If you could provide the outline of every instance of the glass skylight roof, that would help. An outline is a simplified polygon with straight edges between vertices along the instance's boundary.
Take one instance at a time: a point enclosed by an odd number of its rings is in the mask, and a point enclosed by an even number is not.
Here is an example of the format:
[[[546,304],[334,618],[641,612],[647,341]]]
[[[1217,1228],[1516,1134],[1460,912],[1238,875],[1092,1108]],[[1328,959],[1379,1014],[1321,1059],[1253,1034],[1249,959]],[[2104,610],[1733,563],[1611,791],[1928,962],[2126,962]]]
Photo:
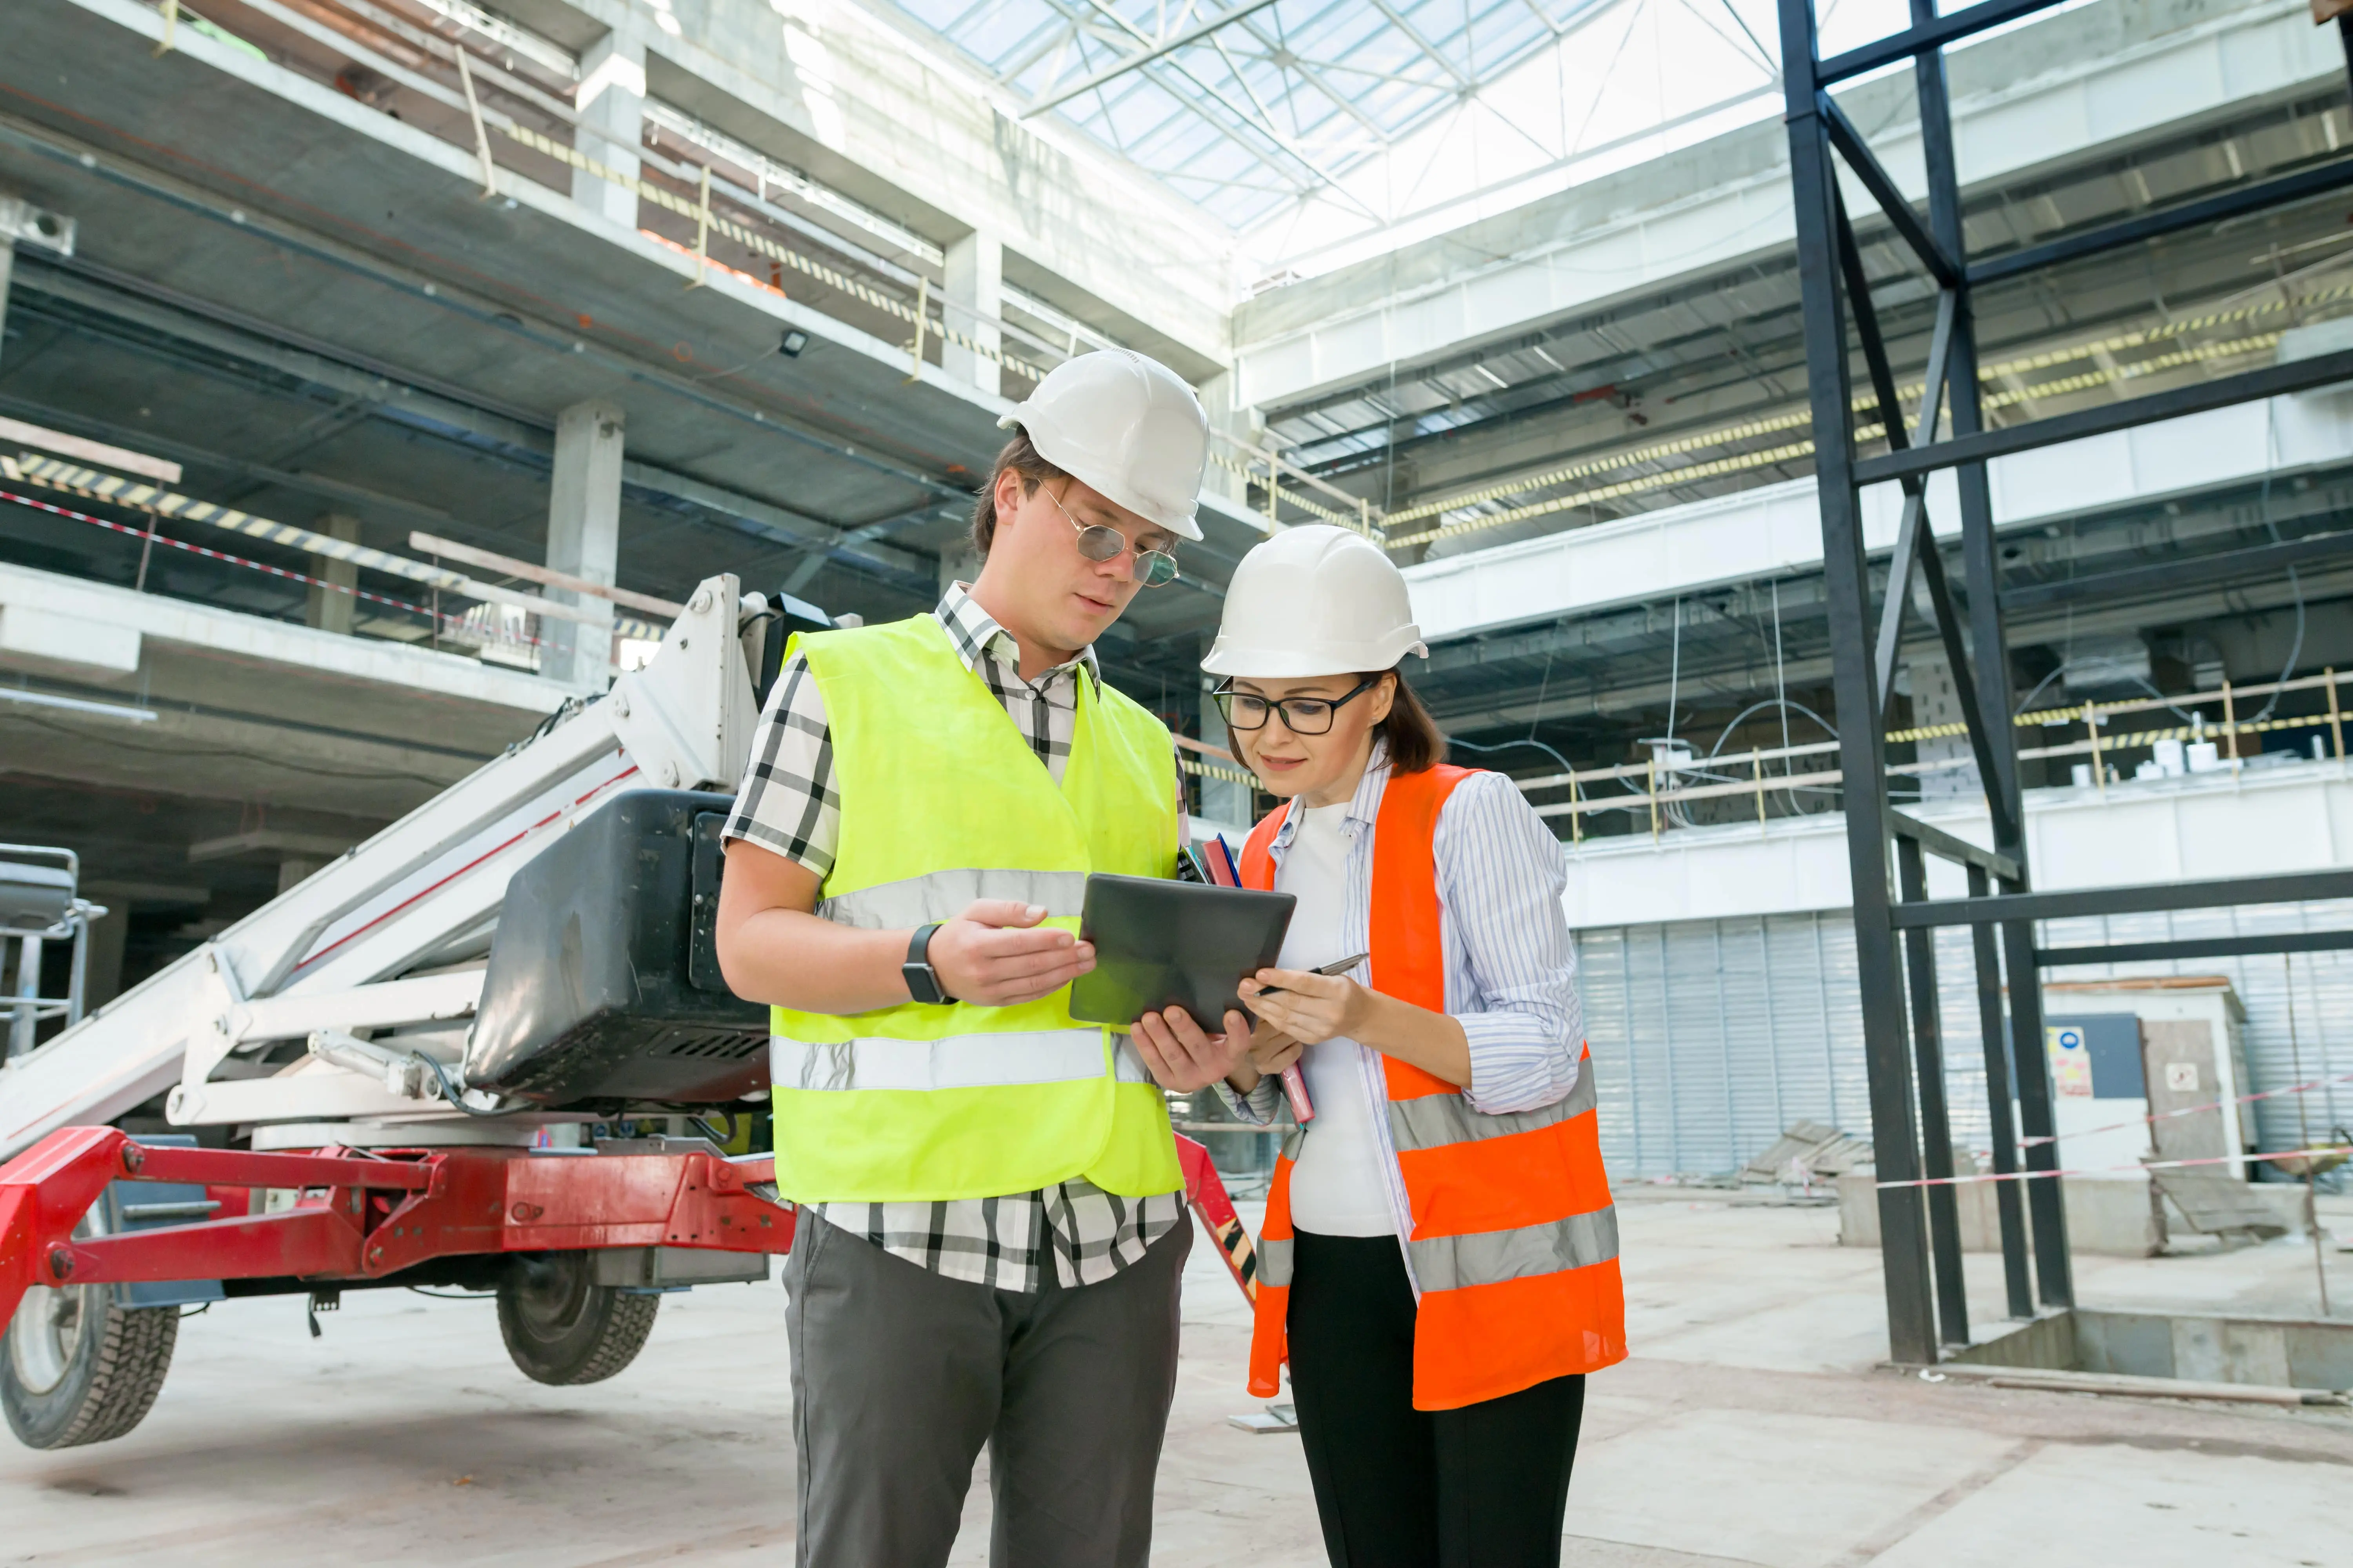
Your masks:
[[[1019,104],[1024,119],[1060,118],[1232,230],[1244,281],[1254,287],[1319,274],[1512,208],[1778,112],[1777,0],[862,0],[899,13],[954,47]],[[1833,54],[1909,25],[1909,0],[1815,0],[1823,53]]]
[[[891,0],[897,7],[961,49],[1002,86],[1046,111],[1059,114],[1238,231],[1248,230],[1336,186],[1342,175],[1468,99],[1605,0]],[[1113,76],[1106,73],[1147,53],[1151,57]]]

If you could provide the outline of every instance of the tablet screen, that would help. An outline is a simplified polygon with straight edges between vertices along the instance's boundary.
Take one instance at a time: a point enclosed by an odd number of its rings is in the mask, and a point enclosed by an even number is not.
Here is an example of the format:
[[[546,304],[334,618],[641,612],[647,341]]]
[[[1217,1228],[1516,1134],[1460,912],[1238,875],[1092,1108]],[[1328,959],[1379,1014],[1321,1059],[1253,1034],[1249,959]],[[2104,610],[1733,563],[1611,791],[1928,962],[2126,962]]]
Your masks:
[[[1074,1019],[1125,1026],[1146,1012],[1180,1005],[1205,1028],[1215,1031],[1228,1010],[1240,1009],[1239,980],[1277,962],[1295,902],[1292,895],[1096,873],[1087,878],[1080,936],[1096,946],[1096,967],[1072,985],[1070,1007]]]

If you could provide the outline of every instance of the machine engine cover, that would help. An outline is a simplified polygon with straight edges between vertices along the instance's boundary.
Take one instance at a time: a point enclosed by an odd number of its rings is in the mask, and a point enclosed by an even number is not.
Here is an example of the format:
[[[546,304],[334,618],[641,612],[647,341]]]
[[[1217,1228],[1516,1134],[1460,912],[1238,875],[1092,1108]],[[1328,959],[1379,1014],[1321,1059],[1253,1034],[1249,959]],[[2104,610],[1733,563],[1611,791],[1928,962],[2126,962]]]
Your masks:
[[[714,793],[638,789],[620,795],[583,819],[510,880],[464,1064],[468,1086],[547,1106],[614,1100],[723,1104],[756,1093],[767,1085],[768,1009],[733,996],[719,973],[713,939],[723,857],[720,834],[733,798]]]

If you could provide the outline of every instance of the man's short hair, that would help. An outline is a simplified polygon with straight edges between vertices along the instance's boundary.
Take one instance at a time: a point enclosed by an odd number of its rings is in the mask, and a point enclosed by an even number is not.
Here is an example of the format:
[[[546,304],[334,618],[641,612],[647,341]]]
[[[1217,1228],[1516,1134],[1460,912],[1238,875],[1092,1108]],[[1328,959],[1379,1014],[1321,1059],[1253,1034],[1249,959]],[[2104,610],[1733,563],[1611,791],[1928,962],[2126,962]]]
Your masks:
[[[1008,468],[1022,476],[1024,495],[1033,495],[1040,484],[1070,477],[1039,455],[1025,430],[1016,425],[1013,437],[998,453],[987,480],[976,498],[971,525],[971,537],[976,552],[985,560],[992,545],[997,520],[995,498],[999,479]]]

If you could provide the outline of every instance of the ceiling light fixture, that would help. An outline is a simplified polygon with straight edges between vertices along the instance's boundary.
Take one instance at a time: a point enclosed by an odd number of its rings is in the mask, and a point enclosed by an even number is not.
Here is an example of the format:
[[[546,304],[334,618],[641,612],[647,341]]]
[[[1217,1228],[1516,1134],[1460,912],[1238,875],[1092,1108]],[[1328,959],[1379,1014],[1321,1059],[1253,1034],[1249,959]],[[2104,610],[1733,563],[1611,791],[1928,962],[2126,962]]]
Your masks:
[[[0,688],[0,700],[138,723],[153,722],[159,718],[157,712],[151,709],[79,700],[32,691],[22,688]]]

